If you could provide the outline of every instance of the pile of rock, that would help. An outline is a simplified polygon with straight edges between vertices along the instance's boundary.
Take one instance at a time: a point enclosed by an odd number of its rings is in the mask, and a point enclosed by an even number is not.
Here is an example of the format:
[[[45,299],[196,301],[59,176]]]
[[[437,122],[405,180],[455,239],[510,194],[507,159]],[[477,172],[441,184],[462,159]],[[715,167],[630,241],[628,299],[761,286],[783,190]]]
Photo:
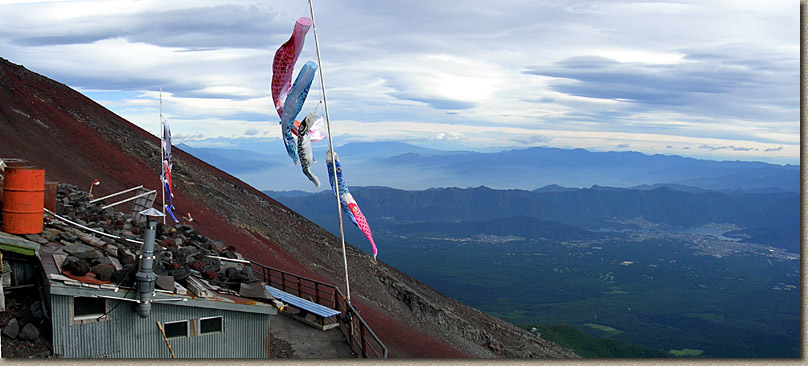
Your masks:
[[[22,340],[34,341],[38,339],[40,335],[40,332],[38,327],[32,323],[26,323],[20,330],[20,325],[17,318],[12,318],[4,328],[2,334],[12,339],[18,338]],[[39,304],[38,302],[33,304]]]
[[[132,215],[109,208],[102,209],[108,202],[101,201],[90,203],[90,197],[73,185],[63,183],[58,186],[56,205],[56,214],[96,231],[119,237],[113,238],[78,229],[58,219],[48,220],[42,234],[25,236],[30,240],[42,243],[57,242],[64,245],[63,250],[66,256],[61,267],[64,273],[79,277],[89,275],[102,283],[111,283],[133,286],[135,274],[138,270],[138,258],[141,245],[128,240],[141,241],[146,225],[145,218],[137,222]],[[206,280],[213,288],[239,292],[243,283],[253,284],[261,281],[253,273],[250,265],[238,262],[244,258],[231,246],[226,246],[223,242],[212,240],[202,235],[189,224],[164,225],[160,221],[157,226],[154,271],[158,275],[157,288],[169,291],[175,291],[175,282],[184,284],[190,275]],[[226,261],[231,258],[237,261]]]
[[[48,329],[45,323],[41,302],[29,293],[7,297],[6,312],[0,312],[0,327],[2,327],[2,354],[3,358],[36,357],[51,357],[51,346],[48,340],[48,335],[41,332]]]

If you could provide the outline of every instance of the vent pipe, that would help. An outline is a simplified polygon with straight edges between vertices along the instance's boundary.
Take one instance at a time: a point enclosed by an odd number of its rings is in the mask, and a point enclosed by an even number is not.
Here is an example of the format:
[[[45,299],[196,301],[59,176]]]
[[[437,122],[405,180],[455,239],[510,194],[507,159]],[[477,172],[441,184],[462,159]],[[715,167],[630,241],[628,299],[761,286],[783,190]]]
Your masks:
[[[152,220],[152,217],[156,217],[163,216],[162,213],[152,208],[141,211],[140,214],[148,218],[147,223],[147,227],[144,234],[144,241],[141,252],[140,264],[139,271],[134,275],[137,282],[139,304],[136,309],[138,315],[142,318],[147,318],[150,314],[155,287],[156,275],[153,270],[154,260],[154,248],[156,232],[156,221]]]

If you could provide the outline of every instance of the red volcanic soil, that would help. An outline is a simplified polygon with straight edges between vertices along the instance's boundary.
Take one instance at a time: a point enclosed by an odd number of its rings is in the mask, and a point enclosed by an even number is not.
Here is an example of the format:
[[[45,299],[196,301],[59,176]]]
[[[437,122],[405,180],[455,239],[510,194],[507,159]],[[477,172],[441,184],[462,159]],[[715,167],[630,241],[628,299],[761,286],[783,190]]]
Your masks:
[[[126,153],[114,142],[104,139],[91,124],[98,124],[114,133],[127,132],[125,139],[136,148],[158,147],[160,143],[159,138],[132,124],[70,88],[2,60],[0,64],[0,147],[0,157],[26,159],[30,165],[46,169],[46,180],[70,183],[88,191],[93,179],[98,179],[102,184],[93,188],[94,196],[99,197],[139,185],[160,191],[159,160],[149,165]],[[188,198],[181,188],[175,191],[175,206],[181,208],[177,214],[191,212],[195,220],[195,227],[204,235],[244,250],[255,261],[306,276],[315,276],[286,253],[265,240],[236,229],[206,204]],[[185,153],[177,148],[173,148],[174,155],[185,160],[194,160],[195,169],[202,169],[245,188],[251,188],[237,179]],[[270,198],[265,198],[274,204],[280,204]]]
[[[357,307],[361,309],[361,315],[374,331],[378,333],[378,329],[396,329],[396,337],[382,337],[383,341],[390,351],[389,357],[404,357],[427,358],[441,357],[446,358],[468,358],[469,356],[454,348],[443,343],[435,342],[435,340],[425,336],[422,332],[415,331],[407,325],[390,317],[359,305]],[[404,349],[408,350],[408,354],[400,353]]]
[[[66,86],[29,71],[0,58],[0,157],[26,159],[30,165],[46,169],[46,180],[74,184],[87,191],[92,181],[97,178],[102,184],[93,188],[94,196],[99,197],[139,185],[160,191],[159,138],[134,125]],[[289,211],[276,201],[239,180],[174,147],[175,171],[175,205],[178,209],[178,215],[190,212],[194,218],[194,227],[204,235],[236,247],[245,257],[269,266],[325,282],[335,282],[310,269],[273,240],[250,229],[236,227],[222,208],[223,203],[206,200],[204,194],[194,187],[206,183],[192,180],[196,177],[203,177],[231,189],[235,189],[257,197],[266,204]],[[385,342],[393,357],[466,357],[464,353],[435,338],[429,336],[358,299],[353,301],[371,327]],[[293,219],[312,226],[309,222],[293,213]],[[122,205],[119,209],[126,211],[130,206]],[[159,121],[155,115],[155,124],[159,126]]]

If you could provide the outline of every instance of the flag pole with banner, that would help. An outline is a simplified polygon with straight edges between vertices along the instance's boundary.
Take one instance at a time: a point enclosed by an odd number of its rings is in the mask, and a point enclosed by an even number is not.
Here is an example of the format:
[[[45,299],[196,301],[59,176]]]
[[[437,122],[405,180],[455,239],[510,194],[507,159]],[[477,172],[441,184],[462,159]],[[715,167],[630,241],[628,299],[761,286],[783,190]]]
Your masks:
[[[161,174],[161,186],[160,190],[162,191],[162,202],[163,224],[166,225],[165,212],[165,175],[164,166],[163,162],[165,161],[165,147],[164,149],[165,141],[165,124],[162,112],[162,88],[160,88],[159,99],[159,109],[160,111],[159,116],[161,124],[160,126],[161,154],[160,164]]]

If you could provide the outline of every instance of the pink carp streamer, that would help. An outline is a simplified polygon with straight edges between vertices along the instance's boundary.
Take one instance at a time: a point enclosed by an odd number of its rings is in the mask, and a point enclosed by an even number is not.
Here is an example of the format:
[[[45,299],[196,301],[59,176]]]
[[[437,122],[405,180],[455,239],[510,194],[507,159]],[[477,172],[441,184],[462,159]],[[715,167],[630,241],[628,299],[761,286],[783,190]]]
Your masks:
[[[365,217],[359,208],[351,193],[347,193],[343,195],[343,203],[346,204],[353,216],[357,225],[360,229],[365,235],[371,243],[374,259],[375,260],[377,256],[378,251],[372,236],[369,226]]]
[[[302,50],[305,37],[312,24],[311,20],[305,17],[297,18],[291,38],[286,42],[276,51],[273,63],[273,75],[271,85],[271,92],[277,113],[281,116],[286,97],[291,87],[294,68],[296,62]]]
[[[333,191],[339,198],[341,202],[343,211],[348,215],[351,220],[365,235],[371,243],[374,259],[376,259],[378,251],[372,236],[372,234],[366,219],[352,195],[349,191],[344,179],[340,162],[338,156],[335,151],[333,158],[330,151],[326,153],[326,163],[329,177],[329,181]],[[334,177],[336,169],[336,181],[339,186],[339,192],[337,192]]]

